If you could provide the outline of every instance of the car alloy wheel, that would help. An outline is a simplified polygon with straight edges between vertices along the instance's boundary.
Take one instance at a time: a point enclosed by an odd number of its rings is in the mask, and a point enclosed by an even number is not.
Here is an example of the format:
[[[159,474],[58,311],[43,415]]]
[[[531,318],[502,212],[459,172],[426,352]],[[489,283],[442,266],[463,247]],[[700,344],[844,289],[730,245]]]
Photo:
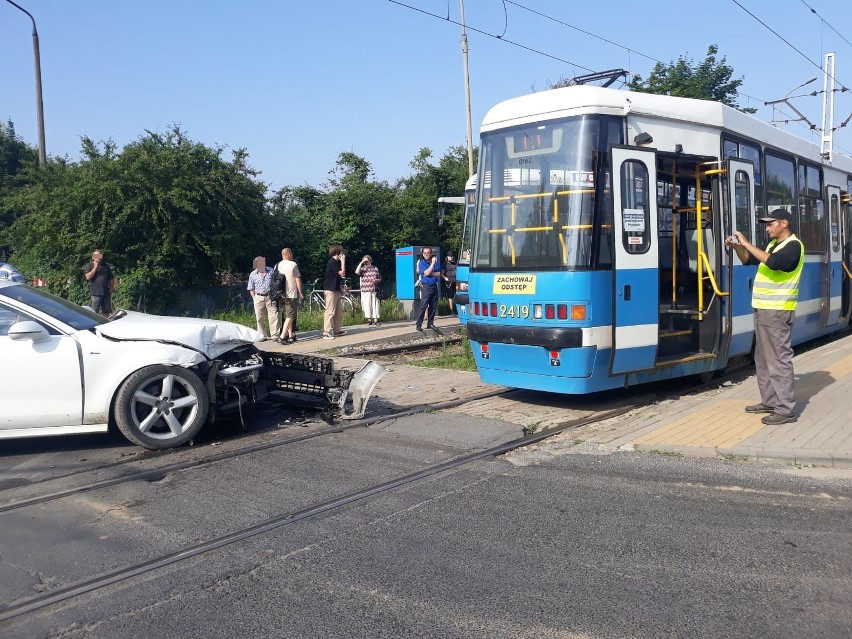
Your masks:
[[[119,388],[115,404],[115,416],[118,427],[130,441],[149,449],[161,449],[183,445],[195,437],[206,420],[209,404],[207,389],[196,374],[191,370],[169,365],[153,365],[141,369],[130,375]]]

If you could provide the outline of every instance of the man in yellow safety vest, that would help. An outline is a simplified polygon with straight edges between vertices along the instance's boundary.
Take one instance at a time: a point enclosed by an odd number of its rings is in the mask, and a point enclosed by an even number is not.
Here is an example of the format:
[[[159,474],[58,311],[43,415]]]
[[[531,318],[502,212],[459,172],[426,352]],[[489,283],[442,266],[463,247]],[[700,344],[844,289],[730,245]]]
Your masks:
[[[754,356],[761,403],[745,408],[748,413],[772,413],[761,420],[766,425],[777,425],[795,422],[797,418],[795,411],[793,355],[791,336],[798,296],[800,276],[804,265],[804,246],[791,230],[792,217],[789,211],[777,209],[758,220],[765,224],[770,240],[765,251],[753,245],[738,230],[725,241],[726,246],[733,248],[743,264],[759,264],[752,291],[752,306],[754,310],[755,348]]]

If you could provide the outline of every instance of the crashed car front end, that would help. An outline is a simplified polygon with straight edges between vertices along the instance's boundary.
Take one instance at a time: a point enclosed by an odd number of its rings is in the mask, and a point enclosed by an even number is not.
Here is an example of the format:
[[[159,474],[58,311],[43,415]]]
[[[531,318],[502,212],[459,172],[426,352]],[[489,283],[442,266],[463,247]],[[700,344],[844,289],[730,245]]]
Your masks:
[[[241,408],[245,404],[266,397],[266,385],[257,383],[262,379],[263,359],[255,344],[261,337],[260,333],[248,327],[233,323],[201,318],[174,317],[150,315],[131,311],[121,311],[113,320],[98,327],[97,331],[102,337],[115,342],[154,342],[164,345],[170,345],[191,351],[197,354],[189,366],[205,384],[210,405],[209,418],[212,422],[223,412]]]
[[[254,402],[267,397],[267,384],[260,384],[264,363],[260,352],[252,345],[246,345],[224,353],[214,360],[209,361],[200,366],[199,373],[206,382],[210,401],[210,420],[214,421],[223,412],[239,409],[245,404]],[[241,422],[243,417],[240,410]]]

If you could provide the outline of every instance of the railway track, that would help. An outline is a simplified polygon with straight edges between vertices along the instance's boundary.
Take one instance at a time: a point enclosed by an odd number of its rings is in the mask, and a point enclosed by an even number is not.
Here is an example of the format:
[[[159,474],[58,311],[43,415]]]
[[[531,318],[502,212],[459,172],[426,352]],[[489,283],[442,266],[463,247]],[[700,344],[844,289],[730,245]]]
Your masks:
[[[268,449],[332,433],[336,433],[352,428],[367,426],[424,409],[420,407],[414,407],[410,410],[372,418],[367,418],[290,437],[280,440],[243,446],[234,451],[205,456],[205,458],[172,463],[157,468],[126,473],[118,477],[85,484],[85,489],[71,489],[53,492],[49,496],[32,498],[0,503],[0,513],[26,506],[78,493],[132,481],[155,481],[164,473],[175,472],[197,466],[204,466],[241,455]],[[152,451],[139,449],[133,455],[117,461],[73,470],[55,475],[36,483],[27,484],[31,487],[51,483],[81,475],[102,473],[176,454],[179,450]],[[448,344],[459,343],[463,340],[456,334],[446,338],[430,342],[391,345],[374,347],[351,355],[365,356],[372,355],[384,356],[424,354],[439,350]],[[266,428],[247,433],[241,430],[227,439],[261,436],[271,429]],[[325,422],[321,417],[314,420],[307,420],[301,425],[308,426]],[[467,400],[472,401],[485,397],[491,397],[493,392]],[[321,410],[308,408],[306,410],[319,416]],[[273,399],[269,401],[268,407],[278,408]]]
[[[532,444],[569,429],[576,428],[622,415],[636,408],[633,404],[592,416],[571,421],[551,429],[522,437],[479,451],[459,456],[383,482],[293,511],[283,511],[263,521],[147,560],[97,575],[5,607],[0,608],[0,623],[15,618],[133,578],[252,538],[274,530],[301,522],[415,482],[422,481],[437,474],[453,470],[484,459],[492,458],[518,448]],[[31,500],[21,506],[34,504],[110,484],[99,483],[86,487],[79,487],[76,491],[42,497],[40,501]],[[354,423],[277,443],[282,446],[290,442],[357,427]],[[381,419],[398,419],[399,414]],[[457,404],[462,402],[448,402],[445,404]],[[128,482],[129,477],[119,479]],[[157,471],[146,471],[146,475]],[[214,463],[212,459],[204,463]]]
[[[0,514],[95,490],[135,481],[159,481],[169,474],[204,467],[245,455],[277,448],[313,439],[386,422],[429,410],[443,410],[467,403],[501,395],[510,395],[521,391],[501,389],[487,392],[470,397],[433,404],[426,404],[385,415],[345,422],[320,429],[284,438],[241,446],[232,450],[134,472],[83,484],[77,486],[27,498],[14,500],[0,504]],[[100,472],[107,468],[124,466],[127,462],[123,460],[112,465],[104,464],[89,470]],[[71,474],[51,478],[42,483],[51,482],[81,473],[86,471],[79,471]]]
[[[411,472],[330,499],[326,499],[295,510],[282,510],[263,520],[217,536],[158,555],[150,559],[91,576],[0,608],[0,622],[8,621],[98,590],[253,538],[268,532],[309,520],[334,510],[343,508],[407,485],[486,459],[493,458],[515,449],[533,444],[557,434],[614,418],[669,396],[675,397],[712,387],[740,373],[738,369],[708,383],[693,382],[673,388],[661,385],[639,397],[625,397],[623,405],[588,416],[569,420],[552,427],[481,450],[446,459]],[[227,451],[92,482],[28,498],[11,501],[0,505],[0,515],[17,510],[132,481],[157,481],[171,474],[209,466],[237,457],[390,421],[419,413],[444,410],[498,396],[508,397],[528,391],[500,389],[470,397],[432,404],[424,404],[389,414],[330,426],[314,431],[271,441],[250,444]],[[403,346],[395,345],[390,349],[383,349],[378,352],[393,352]],[[417,344],[418,348],[433,348],[435,345]]]

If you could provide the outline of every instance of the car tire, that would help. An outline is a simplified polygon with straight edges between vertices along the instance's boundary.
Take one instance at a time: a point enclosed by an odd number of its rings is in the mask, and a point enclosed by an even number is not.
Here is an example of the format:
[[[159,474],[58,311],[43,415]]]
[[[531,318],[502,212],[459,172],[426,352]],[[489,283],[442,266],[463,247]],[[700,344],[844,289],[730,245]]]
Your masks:
[[[207,389],[198,376],[192,370],[170,365],[153,365],[142,368],[130,375],[119,388],[114,406],[114,414],[117,426],[126,438],[135,444],[154,450],[181,446],[192,440],[199,432],[208,416],[209,400]]]

